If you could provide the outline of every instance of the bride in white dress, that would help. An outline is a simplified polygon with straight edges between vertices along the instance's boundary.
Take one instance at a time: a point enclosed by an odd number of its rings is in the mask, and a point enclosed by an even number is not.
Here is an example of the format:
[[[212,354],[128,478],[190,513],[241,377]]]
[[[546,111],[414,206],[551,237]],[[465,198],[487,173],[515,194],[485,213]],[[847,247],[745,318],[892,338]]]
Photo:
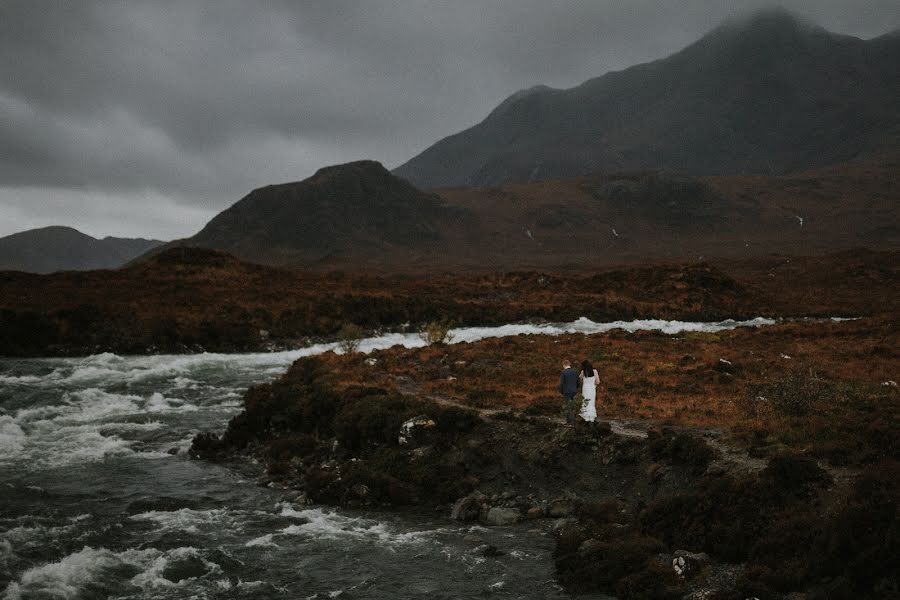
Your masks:
[[[579,374],[579,378],[582,383],[582,406],[580,411],[580,415],[584,421],[590,422],[594,422],[597,416],[596,407],[596,388],[598,381],[598,374],[589,361],[585,360],[582,364],[582,369]]]

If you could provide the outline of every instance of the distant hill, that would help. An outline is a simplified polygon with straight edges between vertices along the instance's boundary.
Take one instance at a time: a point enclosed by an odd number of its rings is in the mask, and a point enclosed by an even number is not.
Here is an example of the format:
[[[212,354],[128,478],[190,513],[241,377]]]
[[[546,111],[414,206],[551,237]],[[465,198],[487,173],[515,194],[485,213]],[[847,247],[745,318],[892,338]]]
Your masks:
[[[652,260],[688,260],[763,256],[772,253],[811,255],[862,247],[880,250],[900,248],[900,157],[885,156],[781,176],[752,175],[695,177],[661,169],[600,174],[494,187],[452,187],[424,193],[372,161],[327,167],[305,181],[259,188],[211,220],[197,235],[154,250],[151,254],[173,247],[196,247],[223,250],[242,260],[266,265],[299,267],[306,270],[391,273],[480,271],[522,269],[582,269]]]
[[[900,147],[900,34],[896,32],[866,41],[815,27],[778,8],[761,12],[748,19],[726,23],[670,57],[610,73],[565,90],[540,86],[517,92],[496,107],[483,122],[440,141],[393,171],[419,187],[481,186],[578,176],[590,173],[668,168],[695,175],[779,174],[828,165]]]
[[[170,244],[221,249],[249,261],[270,264],[327,264],[336,259],[352,258],[361,263],[387,255],[400,257],[428,251],[439,246],[446,222],[466,216],[447,207],[437,195],[423,192],[387,171],[379,162],[360,161],[320,169],[315,175],[303,181],[263,187],[255,190],[214,218],[196,236]]]
[[[157,240],[108,237],[97,239],[70,227],[58,226],[51,226],[21,232],[0,238],[0,270],[14,270],[37,273],[117,268],[146,252],[165,243]]]

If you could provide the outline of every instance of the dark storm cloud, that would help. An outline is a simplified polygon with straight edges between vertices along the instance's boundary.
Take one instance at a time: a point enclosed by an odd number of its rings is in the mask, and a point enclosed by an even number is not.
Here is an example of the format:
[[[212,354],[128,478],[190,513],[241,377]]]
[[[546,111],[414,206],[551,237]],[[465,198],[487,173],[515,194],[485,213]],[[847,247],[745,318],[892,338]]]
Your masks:
[[[160,236],[186,235],[199,228],[203,220],[260,184],[302,178],[327,164],[370,156],[394,167],[439,138],[480,121],[504,96],[529,85],[571,86],[593,76],[666,55],[686,45],[729,16],[770,4],[756,1],[684,0],[678,2],[543,0],[446,1],[398,0],[295,2],[40,2],[21,0],[0,4],[0,199],[0,235],[50,221],[81,224],[92,233],[143,233]],[[835,1],[795,0],[783,5],[827,29],[870,38],[900,25],[900,3],[889,1]]]

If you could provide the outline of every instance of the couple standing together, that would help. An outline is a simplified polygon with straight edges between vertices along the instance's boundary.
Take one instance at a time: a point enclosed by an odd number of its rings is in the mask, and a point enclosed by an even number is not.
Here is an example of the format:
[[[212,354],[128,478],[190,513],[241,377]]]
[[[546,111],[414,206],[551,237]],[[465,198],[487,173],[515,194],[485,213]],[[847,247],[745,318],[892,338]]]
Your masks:
[[[596,407],[596,390],[598,374],[589,361],[583,361],[579,373],[572,368],[570,360],[564,360],[562,364],[563,369],[560,375],[559,390],[564,399],[564,406],[566,421],[569,426],[575,422],[575,414],[577,406],[575,397],[578,391],[578,385],[581,384],[582,399],[579,414],[584,421],[594,422],[597,416]]]

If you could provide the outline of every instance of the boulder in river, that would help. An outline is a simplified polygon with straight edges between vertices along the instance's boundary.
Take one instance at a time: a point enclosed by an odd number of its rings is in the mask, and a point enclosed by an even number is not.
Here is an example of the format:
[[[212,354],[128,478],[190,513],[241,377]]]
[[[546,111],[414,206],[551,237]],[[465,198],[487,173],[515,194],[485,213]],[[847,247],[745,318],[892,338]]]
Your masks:
[[[494,507],[488,510],[483,520],[484,524],[492,526],[505,526],[512,525],[520,521],[522,517],[521,513],[517,509],[502,507]]]

